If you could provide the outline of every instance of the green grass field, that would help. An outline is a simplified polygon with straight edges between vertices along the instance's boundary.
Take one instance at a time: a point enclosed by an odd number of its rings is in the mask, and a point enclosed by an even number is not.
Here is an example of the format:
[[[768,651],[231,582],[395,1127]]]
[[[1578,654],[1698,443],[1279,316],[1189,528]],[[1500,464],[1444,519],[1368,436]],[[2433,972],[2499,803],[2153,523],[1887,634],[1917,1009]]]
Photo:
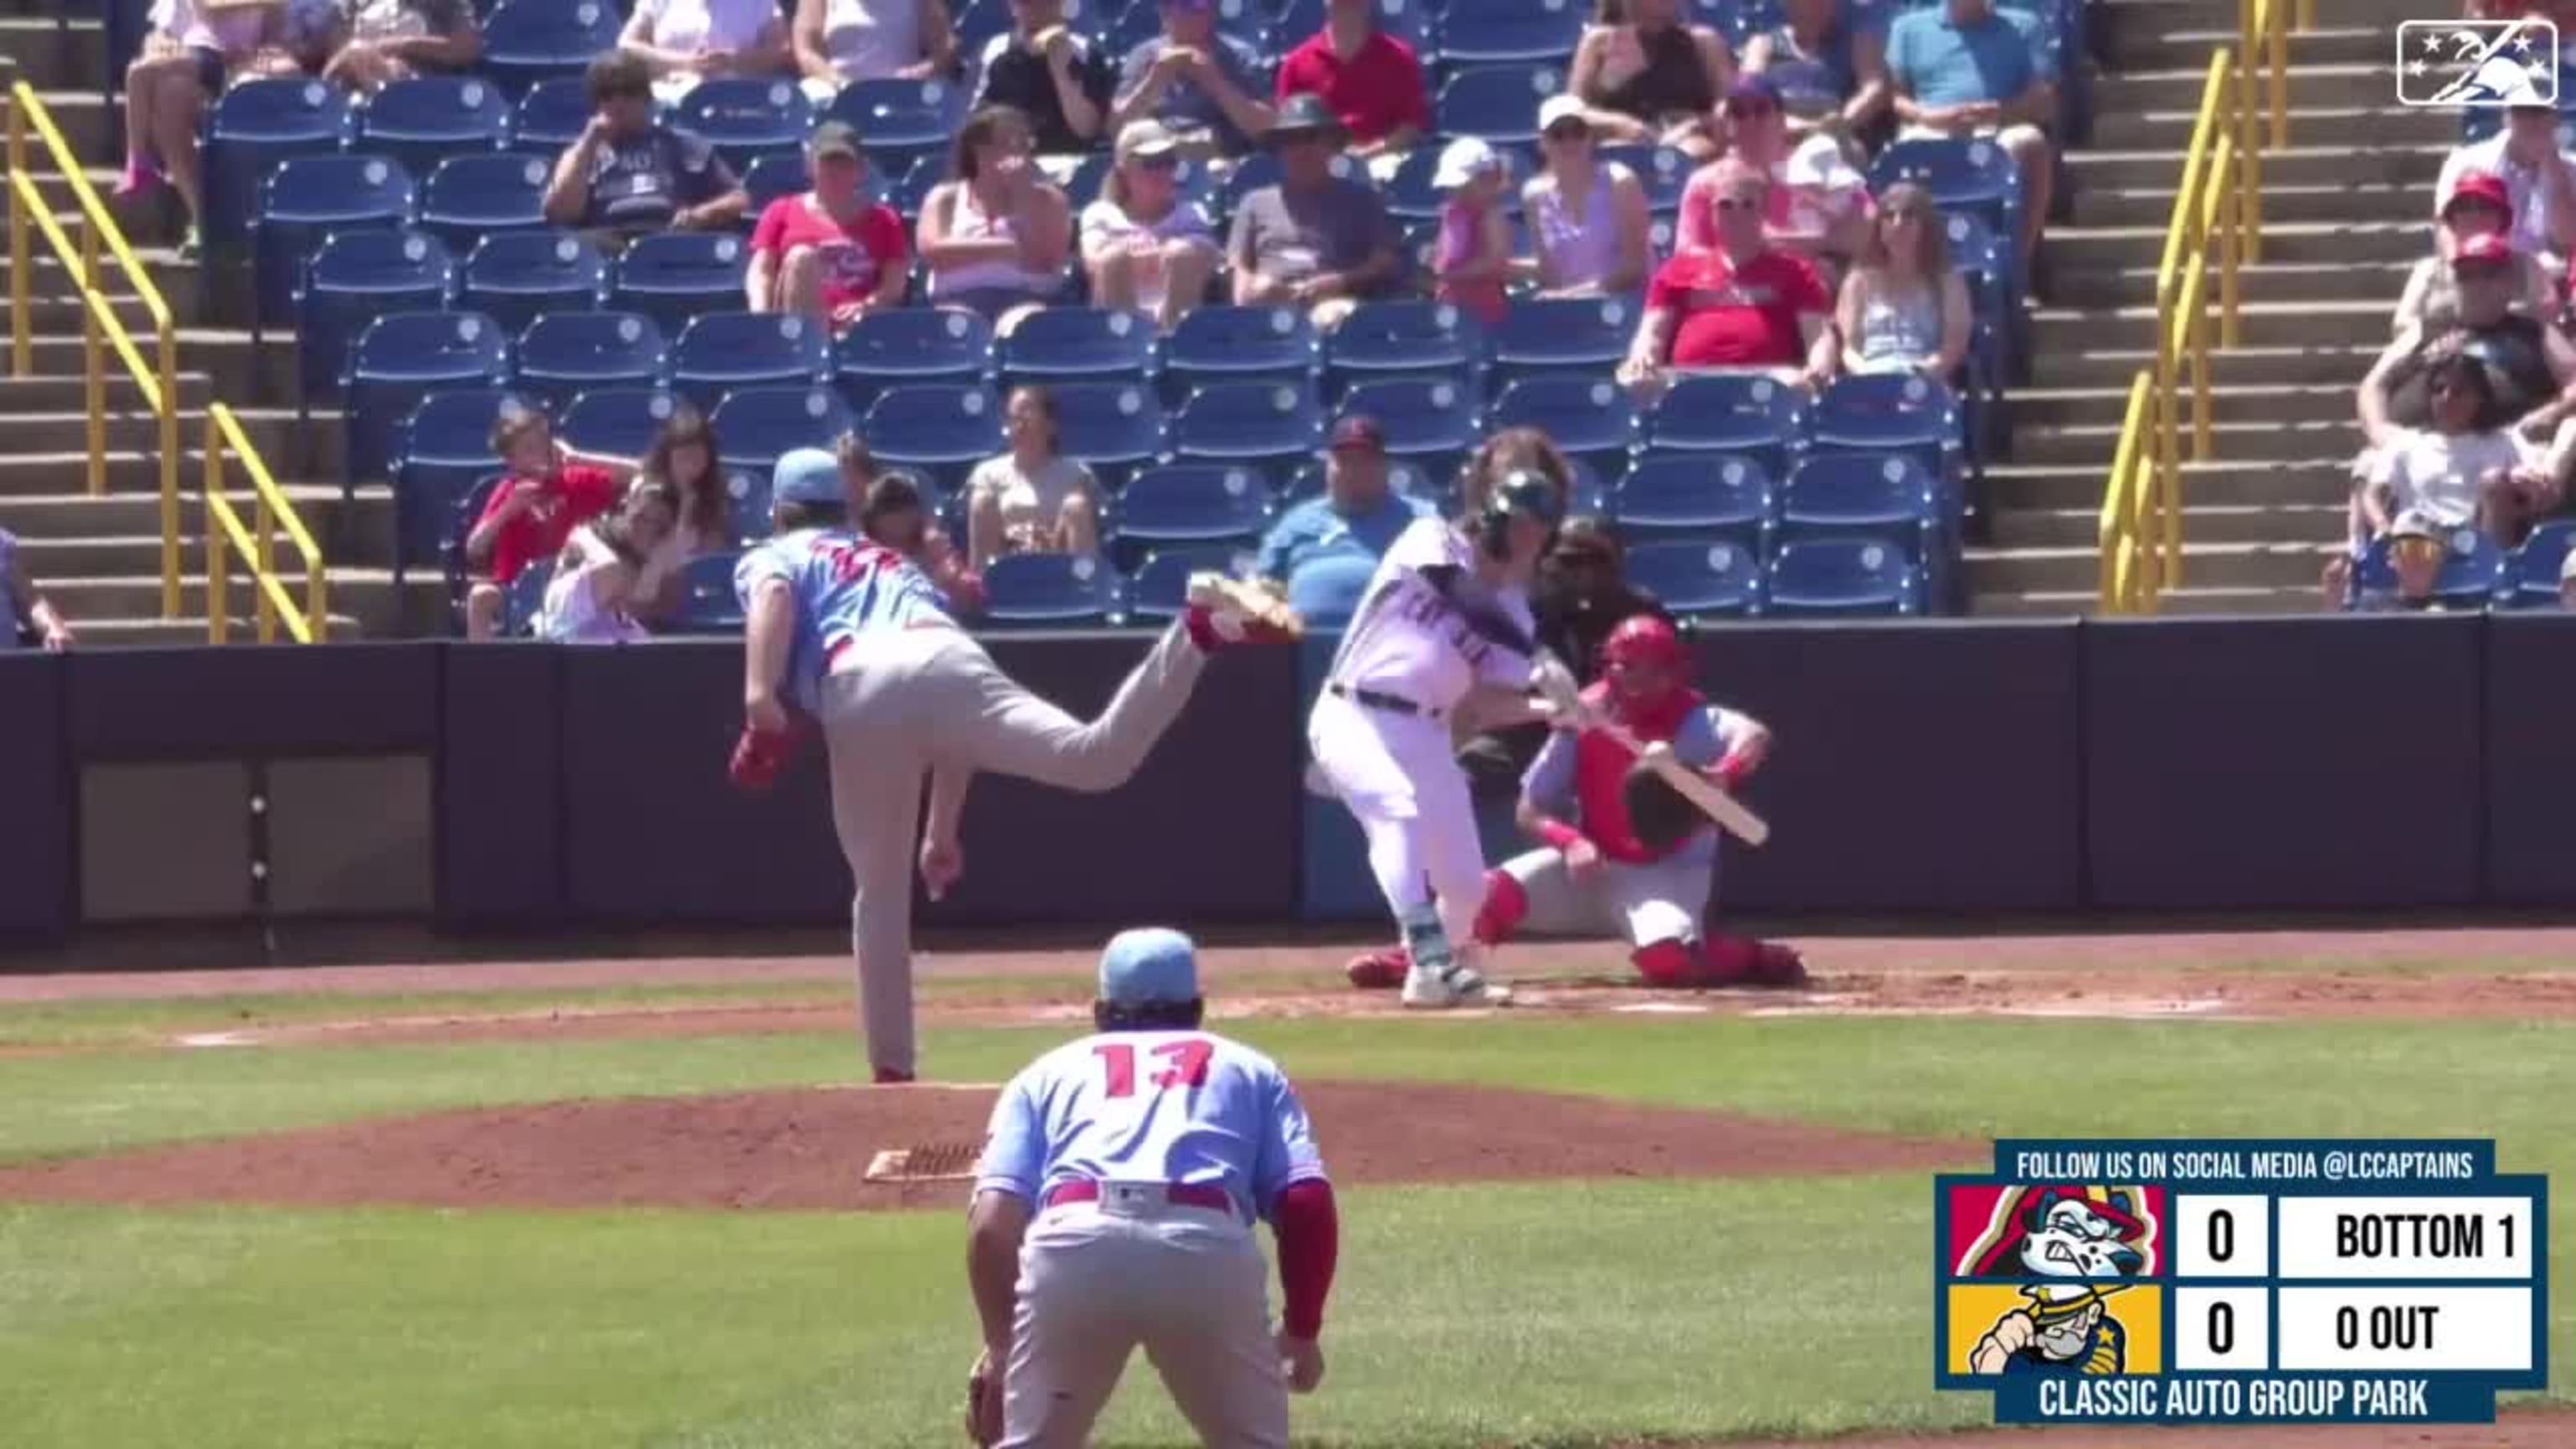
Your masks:
[[[961,1210],[885,1214],[152,1210],[0,1205],[0,1440],[30,1449],[412,1446],[731,1446],[810,1449],[956,1444],[959,1388],[976,1340],[963,1287]],[[1324,1392],[1296,1405],[1300,1441],[1361,1445],[1582,1444],[1936,1427],[1985,1422],[1985,1399],[1930,1389],[1930,1188],[1922,1173],[1871,1177],[1349,1188]],[[1228,1026],[1308,1079],[1434,1080],[1711,1107],[1931,1136],[2492,1136],[2504,1171],[2576,1175],[2576,1025],[2135,1023],[1939,1018],[1569,1018],[1256,1020]],[[79,1044],[69,1053],[0,1056],[0,1160],[70,1154],[473,1105],[844,1083],[859,1068],[852,1024],[826,1016],[809,1035],[172,1051],[138,1045],[172,1030],[454,1006],[341,999],[68,1005],[12,1014],[5,1039]],[[1016,1028],[928,1033],[926,1065],[949,1080],[1000,1080],[1067,1030]],[[1189,1444],[1140,1359],[1102,1429],[1101,1445]],[[2576,1312],[2563,1294],[2553,1317],[2552,1379],[2576,1383]],[[815,999],[811,988],[726,992],[725,999]],[[2571,1231],[2550,1243],[2553,1272],[2566,1281]]]

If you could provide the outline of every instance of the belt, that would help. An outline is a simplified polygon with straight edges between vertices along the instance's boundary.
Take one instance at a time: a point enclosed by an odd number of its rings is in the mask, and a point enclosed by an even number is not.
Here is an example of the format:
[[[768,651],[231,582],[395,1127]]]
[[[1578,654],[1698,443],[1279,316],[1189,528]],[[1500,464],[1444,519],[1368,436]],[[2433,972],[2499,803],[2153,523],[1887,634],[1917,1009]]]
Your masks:
[[[1234,1199],[1224,1188],[1209,1184],[1159,1184],[1166,1201],[1175,1205],[1198,1207],[1232,1214],[1235,1210]],[[1070,1203],[1098,1202],[1102,1195],[1102,1183],[1088,1179],[1071,1179],[1056,1186],[1044,1195],[1042,1206],[1052,1207]]]
[[[826,649],[822,662],[822,672],[830,673],[839,661],[859,640],[854,634],[843,637]],[[903,630],[912,630],[936,628],[953,628],[954,624],[934,619],[920,619],[901,626]]]
[[[1418,717],[1433,721],[1439,720],[1445,711],[1423,707],[1402,697],[1370,689],[1347,686],[1337,682],[1328,684],[1329,692],[1365,707],[1409,717]]]

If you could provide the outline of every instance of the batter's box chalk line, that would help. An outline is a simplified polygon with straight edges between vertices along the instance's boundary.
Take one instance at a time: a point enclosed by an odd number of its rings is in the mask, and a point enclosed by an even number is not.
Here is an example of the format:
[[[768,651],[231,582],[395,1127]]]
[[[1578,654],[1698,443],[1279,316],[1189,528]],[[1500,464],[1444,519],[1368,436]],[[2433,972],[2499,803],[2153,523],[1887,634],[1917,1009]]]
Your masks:
[[[865,1174],[866,1181],[891,1183],[971,1181],[982,1147],[976,1142],[940,1142],[906,1148],[882,1150],[874,1155]]]

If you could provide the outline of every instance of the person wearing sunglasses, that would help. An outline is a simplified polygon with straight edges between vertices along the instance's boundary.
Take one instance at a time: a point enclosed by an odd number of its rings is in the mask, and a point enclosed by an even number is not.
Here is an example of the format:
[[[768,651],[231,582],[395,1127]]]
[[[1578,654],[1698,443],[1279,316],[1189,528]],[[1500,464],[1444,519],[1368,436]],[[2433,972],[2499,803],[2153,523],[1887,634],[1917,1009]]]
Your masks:
[[[1747,75],[1730,87],[1723,111],[1729,128],[1726,162],[1746,165],[1769,179],[1764,225],[1770,240],[1822,264],[1829,286],[1869,242],[1871,201],[1866,177],[1849,161],[1835,136],[1813,133],[1801,140],[1793,138],[1778,85],[1766,76]],[[1718,163],[1700,169],[1686,187],[1677,217],[1676,251],[1704,250],[1716,244],[1710,202],[1719,172]]]
[[[1946,385],[1957,375],[1969,350],[1974,313],[1965,280],[1951,263],[1943,219],[1928,190],[1915,182],[1893,184],[1882,198],[1864,252],[1839,289],[1835,323],[1841,339],[1843,368],[1851,372],[1915,372]]]
[[[1182,194],[1180,182],[1181,143],[1162,122],[1147,117],[1129,122],[1119,133],[1113,170],[1103,179],[1100,196],[1085,208],[1080,219],[1081,252],[1095,306],[1146,313],[1166,334],[1207,297],[1221,259],[1211,219],[1199,202]]]
[[[2427,428],[2402,430],[2378,451],[2377,470],[2356,487],[2350,512],[2350,554],[2328,570],[2327,587],[2339,595],[2346,572],[2376,540],[2385,537],[2405,600],[2428,596],[2453,533],[2479,528],[2510,545],[2528,508],[2549,501],[2546,462],[2537,444],[2511,428],[2492,426],[2493,385],[2484,364],[2475,355],[2455,350],[2428,365],[2425,382],[2431,416]]]
[[[1715,216],[1716,245],[1708,250],[1679,252],[1664,263],[1650,283],[1638,332],[1616,375],[1644,407],[1657,404],[1676,376],[1698,371],[1754,372],[1803,389],[1816,389],[1837,370],[1838,348],[1832,325],[1833,299],[1811,261],[1769,243],[1764,230],[1769,181],[1753,168],[1732,159],[1722,164],[1711,203]]]
[[[1542,168],[1524,184],[1522,195],[1542,297],[1602,296],[1631,293],[1645,282],[1651,262],[1651,207],[1640,179],[1623,162],[1601,159],[1587,110],[1577,98],[1561,94],[1548,97],[1539,108]]]

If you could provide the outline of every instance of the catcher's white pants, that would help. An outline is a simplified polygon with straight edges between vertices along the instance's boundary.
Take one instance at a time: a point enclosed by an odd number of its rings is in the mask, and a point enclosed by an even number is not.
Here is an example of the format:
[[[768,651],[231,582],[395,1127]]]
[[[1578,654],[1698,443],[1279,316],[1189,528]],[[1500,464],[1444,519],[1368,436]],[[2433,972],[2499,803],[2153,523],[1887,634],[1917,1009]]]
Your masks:
[[[1309,720],[1308,743],[1323,778],[1354,815],[1366,836],[1370,868],[1399,926],[1423,905],[1435,903],[1452,951],[1466,949],[1483,902],[1485,865],[1468,778],[1459,764],[1448,723],[1374,709],[1326,692],[1318,698]]]
[[[1568,871],[1562,853],[1551,847],[1526,852],[1502,866],[1526,893],[1527,910],[1518,928],[1522,932],[1552,935],[1615,935],[1637,950],[1662,941],[1698,942],[1702,936],[1702,920],[1712,891],[1715,865],[1713,844],[1702,840],[1657,861],[1639,863],[1605,860],[1598,870],[1579,882]]]
[[[1134,1351],[1141,1346],[1178,1408],[1210,1449],[1285,1449],[1289,1441],[1288,1391],[1269,1322],[1265,1263],[1252,1228],[1230,1213],[1167,1202],[1160,1187],[1109,1184],[1098,1203],[1071,1203],[1043,1210],[1022,1240],[1012,1351],[1004,1373],[1004,1449],[1080,1449]]]

